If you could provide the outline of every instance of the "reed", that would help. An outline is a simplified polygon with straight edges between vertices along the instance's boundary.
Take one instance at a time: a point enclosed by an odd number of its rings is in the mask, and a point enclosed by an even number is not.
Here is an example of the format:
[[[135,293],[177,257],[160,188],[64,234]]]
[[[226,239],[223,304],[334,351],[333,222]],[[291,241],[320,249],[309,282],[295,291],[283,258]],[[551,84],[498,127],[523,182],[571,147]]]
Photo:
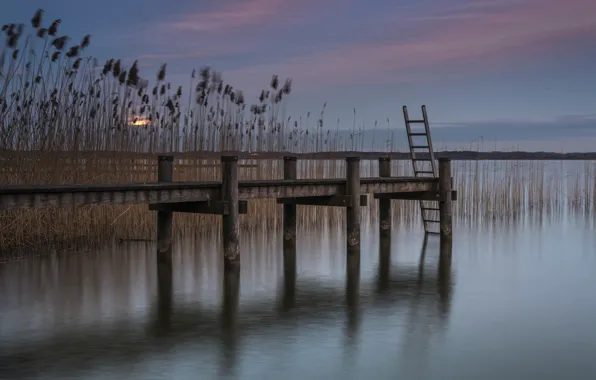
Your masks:
[[[248,104],[244,92],[223,81],[222,74],[208,67],[193,71],[190,76],[188,92],[167,82],[167,65],[161,66],[153,81],[143,78],[136,61],[126,66],[122,60],[111,58],[102,63],[84,54],[92,41],[89,34],[76,41],[59,33],[61,19],[44,24],[43,10],[37,10],[28,27],[22,24],[4,25],[2,30],[6,38],[0,57],[0,184],[117,183],[155,181],[155,158],[162,152],[185,153],[185,158],[176,159],[175,180],[219,180],[219,161],[205,158],[211,151],[286,152],[395,150],[396,134],[387,139],[374,138],[370,146],[365,146],[364,126],[356,128],[355,115],[352,129],[346,136],[337,125],[329,129],[324,121],[325,104],[319,114],[294,119],[286,116],[285,107],[292,90],[292,82],[274,75],[252,104]],[[460,221],[520,218],[528,212],[554,213],[569,209],[590,214],[596,199],[594,184],[595,167],[590,161],[580,168],[565,169],[563,163],[529,162],[465,162],[454,162],[454,178],[460,201],[456,202],[455,217]],[[90,243],[112,237],[123,239],[153,239],[156,219],[143,205],[36,209],[0,212],[0,251],[35,247],[41,244],[83,241]],[[278,228],[281,220],[280,208],[273,199],[249,202],[249,214],[241,218],[242,228],[250,230]],[[308,160],[298,162],[299,178],[335,178],[344,176],[344,162],[335,160]],[[282,162],[275,160],[242,160],[240,179],[282,179]],[[174,226],[176,233],[207,233],[218,227],[219,217],[176,214]],[[301,225],[342,223],[343,210],[316,207],[298,207],[298,220]],[[398,223],[418,223],[420,219],[416,202],[394,202],[394,217]],[[412,175],[411,162],[401,161],[394,164],[394,175]],[[362,176],[376,176],[377,164],[362,161]],[[362,213],[366,223],[376,219],[376,204]]]

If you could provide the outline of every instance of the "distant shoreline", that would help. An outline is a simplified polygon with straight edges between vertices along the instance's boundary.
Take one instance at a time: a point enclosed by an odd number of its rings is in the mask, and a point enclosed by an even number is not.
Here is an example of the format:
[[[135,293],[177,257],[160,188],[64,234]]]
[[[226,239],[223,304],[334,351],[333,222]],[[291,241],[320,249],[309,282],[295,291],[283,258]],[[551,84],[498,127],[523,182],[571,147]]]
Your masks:
[[[294,156],[300,159],[313,159],[317,160],[332,159],[343,159],[348,156],[357,156],[365,160],[372,160],[384,157],[400,160],[406,160],[410,158],[410,152],[349,151],[333,152],[300,153],[284,152],[245,152],[231,151],[209,152],[177,152],[147,153],[107,151],[85,152],[55,152],[27,151],[1,151],[0,160],[20,158],[42,158],[46,159],[59,157],[64,158],[75,157],[80,159],[91,158],[121,159],[125,158],[136,159],[155,159],[159,155],[171,155],[177,158],[186,159],[218,159],[222,156],[234,155],[241,159],[281,159],[285,156]],[[467,150],[468,151],[435,151],[435,158],[447,157],[453,160],[596,160],[596,152],[574,152],[568,153],[513,151],[497,151],[483,152]],[[424,157],[424,153],[420,152],[419,156]]]

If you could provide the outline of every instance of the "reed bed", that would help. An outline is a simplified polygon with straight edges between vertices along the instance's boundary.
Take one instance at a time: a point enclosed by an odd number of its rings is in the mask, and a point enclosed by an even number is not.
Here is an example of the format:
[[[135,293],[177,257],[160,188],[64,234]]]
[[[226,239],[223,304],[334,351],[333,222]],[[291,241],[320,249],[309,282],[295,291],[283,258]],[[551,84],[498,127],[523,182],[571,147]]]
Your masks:
[[[242,91],[224,82],[222,74],[208,67],[192,71],[186,91],[167,82],[167,65],[161,66],[152,82],[142,77],[138,63],[109,58],[103,63],[84,55],[91,42],[91,35],[84,36],[77,42],[59,32],[61,19],[44,24],[43,10],[37,10],[29,25],[13,24],[2,26],[6,42],[0,54],[0,184],[122,183],[156,181],[156,155],[165,152],[184,153],[186,157],[175,160],[175,180],[216,180],[220,177],[218,160],[205,159],[209,153],[226,151],[263,152],[325,152],[379,150],[394,151],[398,136],[405,138],[405,131],[390,133],[390,139],[374,139],[370,146],[365,146],[362,126],[356,127],[355,118],[348,133],[338,123],[330,128],[324,121],[325,104],[319,114],[292,119],[286,116],[285,107],[292,90],[292,82],[275,76],[251,103]],[[590,214],[594,211],[596,166],[591,162],[571,165],[557,162],[507,161],[493,162],[453,161],[453,176],[460,197],[454,209],[456,221],[514,219],[528,213],[555,213],[571,210]],[[155,217],[144,205],[33,209],[0,212],[0,251],[35,247],[47,243],[100,242],[113,237],[125,240],[154,239]],[[268,230],[280,227],[281,209],[273,200],[249,201],[249,213],[241,218],[242,229]],[[343,160],[305,160],[298,163],[299,178],[342,178],[345,170]],[[240,161],[240,179],[282,179],[282,162],[278,160],[247,160]],[[210,233],[220,225],[219,217],[181,214],[175,216],[175,233]],[[322,223],[342,223],[343,210],[319,207],[299,207],[298,219],[301,226]],[[393,205],[395,222],[402,224],[420,223],[417,202],[395,201]],[[393,175],[412,175],[411,161],[394,162]],[[378,169],[375,162],[362,161],[362,176],[376,176]],[[366,223],[376,219],[376,203],[371,201],[372,205],[362,211]]]

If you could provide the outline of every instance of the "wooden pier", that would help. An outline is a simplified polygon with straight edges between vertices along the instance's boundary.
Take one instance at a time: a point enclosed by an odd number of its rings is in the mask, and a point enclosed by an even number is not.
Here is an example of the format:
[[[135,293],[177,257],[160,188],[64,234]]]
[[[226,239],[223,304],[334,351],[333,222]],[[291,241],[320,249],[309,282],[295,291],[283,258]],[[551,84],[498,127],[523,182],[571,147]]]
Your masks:
[[[172,243],[172,223],[174,212],[213,214],[222,216],[223,257],[226,271],[237,272],[240,264],[239,215],[247,213],[247,202],[254,199],[273,198],[283,205],[283,239],[284,255],[290,268],[295,260],[296,234],[296,205],[308,205],[346,208],[346,241],[350,265],[359,265],[361,208],[368,205],[370,195],[379,202],[379,232],[383,240],[390,239],[391,223],[390,201],[396,199],[438,201],[439,219],[430,222],[438,223],[442,241],[450,241],[452,233],[452,219],[451,202],[457,197],[452,185],[450,158],[439,158],[438,177],[390,177],[392,161],[387,157],[379,157],[379,177],[365,178],[360,177],[360,156],[346,156],[346,178],[330,179],[297,179],[297,157],[287,156],[283,158],[284,180],[238,181],[238,156],[221,156],[221,181],[199,182],[173,182],[174,156],[159,156],[157,168],[158,182],[105,185],[78,185],[8,186],[0,187],[0,210],[52,206],[69,207],[87,205],[147,204],[149,209],[157,212],[158,253],[167,263]]]

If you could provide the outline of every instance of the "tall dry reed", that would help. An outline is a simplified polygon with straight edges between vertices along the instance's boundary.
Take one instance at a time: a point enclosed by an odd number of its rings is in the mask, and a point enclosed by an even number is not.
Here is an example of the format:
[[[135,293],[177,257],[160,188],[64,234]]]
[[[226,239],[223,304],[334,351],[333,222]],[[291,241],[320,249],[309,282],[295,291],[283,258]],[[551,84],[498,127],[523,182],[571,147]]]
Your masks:
[[[367,147],[363,138],[364,126],[356,127],[355,118],[349,135],[340,134],[340,124],[328,129],[324,121],[325,104],[320,114],[293,119],[285,116],[285,105],[292,89],[292,82],[274,76],[252,105],[248,103],[243,92],[224,82],[220,73],[206,66],[190,74],[188,92],[167,82],[167,65],[161,66],[153,81],[143,78],[136,61],[127,66],[119,59],[111,58],[100,64],[96,59],[84,55],[91,42],[91,35],[82,36],[78,42],[60,33],[61,19],[44,24],[43,10],[37,10],[28,27],[22,24],[3,25],[5,44],[0,54],[0,157],[1,184],[119,183],[155,181],[156,155],[165,152],[184,153],[184,158],[176,160],[175,180],[219,180],[218,161],[205,158],[209,152],[228,151],[269,152],[291,152],[381,150],[395,151],[397,132],[388,139],[374,139],[377,123],[373,126],[373,142]],[[515,219],[527,212],[553,213],[568,209],[592,213],[596,194],[594,190],[595,167],[589,162],[569,175],[562,164],[539,162],[465,162],[453,162],[455,182],[459,195],[455,211],[457,220]],[[151,239],[154,233],[155,217],[144,205],[37,209],[0,212],[0,245],[3,250],[19,247],[31,247],[50,242],[101,241],[107,237],[127,239]],[[280,208],[273,199],[249,202],[249,214],[241,218],[243,229],[270,229],[280,226]],[[344,176],[344,163],[336,160],[299,161],[299,178],[336,178]],[[242,160],[240,179],[282,179],[282,166],[279,160]],[[175,215],[176,233],[201,233],[217,228],[220,218],[201,215]],[[342,223],[343,210],[315,207],[299,207],[299,220],[301,224]],[[417,202],[395,201],[394,218],[401,223],[419,223]],[[410,161],[394,162],[394,175],[412,175]],[[377,175],[376,164],[362,161],[362,176]],[[372,206],[364,210],[364,221],[375,221],[376,205],[371,200]]]

